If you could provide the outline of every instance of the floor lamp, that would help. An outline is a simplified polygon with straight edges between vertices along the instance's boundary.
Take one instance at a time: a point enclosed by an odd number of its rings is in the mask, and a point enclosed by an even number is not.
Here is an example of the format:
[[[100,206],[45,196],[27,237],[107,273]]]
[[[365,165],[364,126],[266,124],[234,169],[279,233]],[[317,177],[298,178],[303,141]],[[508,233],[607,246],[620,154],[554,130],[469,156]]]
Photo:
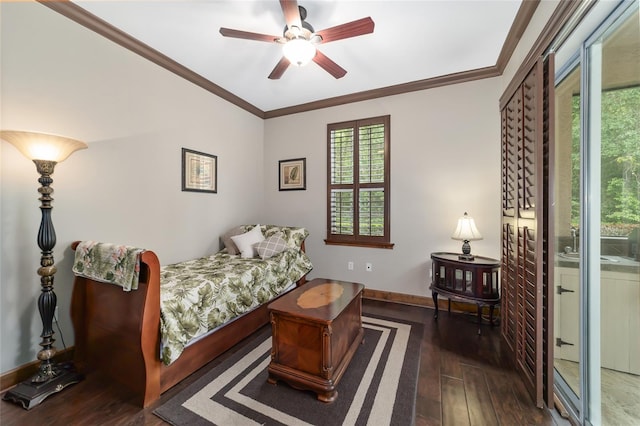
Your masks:
[[[82,376],[74,371],[58,366],[53,359],[55,355],[53,321],[57,300],[53,287],[56,268],[54,264],[53,251],[56,241],[56,235],[51,218],[52,202],[52,175],[56,164],[64,160],[76,150],[87,148],[86,143],[64,137],[39,133],[9,130],[0,132],[0,137],[13,145],[24,155],[35,163],[37,171],[40,175],[38,181],[42,186],[37,190],[41,195],[39,199],[41,203],[40,207],[42,215],[37,240],[41,253],[40,267],[37,271],[41,282],[41,292],[38,298],[38,308],[43,324],[42,339],[37,357],[40,362],[38,372],[29,379],[20,383],[4,394],[3,399],[21,404],[26,409],[30,409],[39,404],[47,397],[81,380]]]

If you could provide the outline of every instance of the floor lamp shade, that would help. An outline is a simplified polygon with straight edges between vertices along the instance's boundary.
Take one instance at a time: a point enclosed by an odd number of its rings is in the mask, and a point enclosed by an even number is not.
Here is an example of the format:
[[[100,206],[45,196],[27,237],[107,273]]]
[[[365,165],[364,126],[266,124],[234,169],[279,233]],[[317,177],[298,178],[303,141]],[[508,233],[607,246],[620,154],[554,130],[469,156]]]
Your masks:
[[[41,253],[40,268],[36,271],[40,277],[41,292],[38,298],[38,308],[43,324],[42,339],[37,357],[40,362],[38,372],[31,378],[19,384],[4,395],[2,399],[22,404],[25,409],[30,409],[39,404],[47,397],[62,390],[66,387],[81,380],[81,376],[70,369],[60,367],[53,361],[56,351],[54,345],[53,319],[57,303],[57,299],[53,289],[56,269],[53,256],[53,249],[56,243],[56,236],[51,217],[53,188],[51,188],[54,166],[65,159],[76,150],[87,148],[87,143],[64,137],[40,133],[8,130],[0,132],[0,137],[13,145],[28,158],[33,160],[40,175],[38,193],[40,193],[40,207],[42,215],[37,240]]]
[[[15,146],[23,155],[31,160],[41,160],[52,161],[59,163],[65,160],[70,155],[77,150],[87,148],[87,143],[61,136],[33,132],[6,130],[0,132],[0,137]]]

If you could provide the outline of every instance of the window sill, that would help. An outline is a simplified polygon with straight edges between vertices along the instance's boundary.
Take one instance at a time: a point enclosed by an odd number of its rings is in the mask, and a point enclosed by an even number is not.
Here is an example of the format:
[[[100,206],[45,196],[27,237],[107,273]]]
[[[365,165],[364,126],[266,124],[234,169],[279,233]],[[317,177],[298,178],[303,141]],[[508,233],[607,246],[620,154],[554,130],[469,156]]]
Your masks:
[[[371,248],[393,249],[395,243],[379,242],[365,242],[357,241],[359,242],[351,241],[338,241],[326,239],[324,241],[326,245],[352,246],[356,247]]]

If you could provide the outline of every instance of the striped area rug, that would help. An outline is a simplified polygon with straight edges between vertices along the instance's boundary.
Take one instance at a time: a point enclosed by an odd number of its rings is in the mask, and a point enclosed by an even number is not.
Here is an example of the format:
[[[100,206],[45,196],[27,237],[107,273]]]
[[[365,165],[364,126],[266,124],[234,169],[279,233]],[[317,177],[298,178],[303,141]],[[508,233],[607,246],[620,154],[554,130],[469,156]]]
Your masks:
[[[413,425],[414,419],[416,389],[420,357],[420,344],[422,337],[422,325],[401,320],[363,315],[364,342],[358,349],[337,387],[339,397],[332,403],[319,402],[313,392],[296,390],[281,382],[276,385],[267,383],[267,367],[270,360],[271,341],[270,326],[265,327],[247,341],[240,344],[241,348],[184,390],[154,411],[157,416],[174,425],[331,425]]]

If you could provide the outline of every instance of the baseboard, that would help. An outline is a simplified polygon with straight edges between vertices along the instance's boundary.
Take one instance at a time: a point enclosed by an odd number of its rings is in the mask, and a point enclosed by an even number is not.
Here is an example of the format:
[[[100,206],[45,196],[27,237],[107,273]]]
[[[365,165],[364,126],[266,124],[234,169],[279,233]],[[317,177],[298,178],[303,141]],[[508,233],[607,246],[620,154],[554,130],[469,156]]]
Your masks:
[[[363,298],[368,299],[384,301],[425,307],[434,308],[433,300],[431,297],[412,295],[371,289],[365,288],[363,292]]]
[[[37,373],[40,363],[38,360],[25,364],[0,375],[0,392],[3,392],[19,383],[28,379]],[[73,359],[74,347],[70,347],[57,352],[54,358],[56,362],[61,363],[70,361]]]
[[[410,305],[418,306],[435,309],[433,298],[429,296],[420,296],[370,289],[365,288],[363,292],[363,298],[367,299],[385,301]],[[470,303],[451,301],[451,311],[459,313],[477,313],[477,305]],[[438,303],[439,310],[448,310],[448,300],[440,297]],[[496,305],[494,312],[494,318],[500,318],[500,306]],[[488,315],[489,311],[486,305],[483,309],[483,315]]]

